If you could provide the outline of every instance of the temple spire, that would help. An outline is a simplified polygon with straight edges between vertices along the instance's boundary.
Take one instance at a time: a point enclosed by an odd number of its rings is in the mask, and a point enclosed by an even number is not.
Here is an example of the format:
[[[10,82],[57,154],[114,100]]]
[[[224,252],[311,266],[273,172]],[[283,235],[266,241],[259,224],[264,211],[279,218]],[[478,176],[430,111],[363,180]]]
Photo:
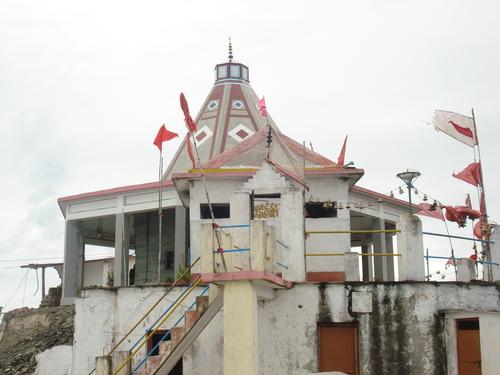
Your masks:
[[[228,56],[229,62],[232,62],[233,58],[232,48],[231,37],[229,37],[229,44],[228,48],[229,52]]]

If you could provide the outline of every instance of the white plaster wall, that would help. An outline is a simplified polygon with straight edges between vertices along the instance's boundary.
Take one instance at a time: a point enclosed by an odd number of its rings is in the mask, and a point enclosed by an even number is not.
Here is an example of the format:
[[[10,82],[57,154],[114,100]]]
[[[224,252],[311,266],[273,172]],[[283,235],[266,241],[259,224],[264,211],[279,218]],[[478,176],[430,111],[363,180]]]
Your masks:
[[[168,287],[141,287],[107,288],[83,290],[82,298],[77,298],[75,302],[75,328],[73,358],[73,375],[86,375],[95,365],[95,357],[107,353],[166,291]],[[146,331],[158,318],[165,309],[181,294],[185,287],[176,287],[167,296],[118,348],[118,350],[128,350]],[[170,328],[190,305],[194,302],[196,296],[200,294],[203,288],[198,287],[186,299],[182,304],[183,309],[177,309],[165,322],[161,328]],[[134,357],[133,366],[137,365],[146,353],[144,347]]]
[[[348,185],[347,181],[330,177],[316,178],[308,178],[307,182],[310,189],[306,196],[306,203],[312,198],[313,200],[347,202],[348,198]],[[306,253],[337,253],[342,254],[350,251],[350,234],[311,234],[306,241]],[[336,218],[328,218],[306,219],[306,230],[350,230],[350,214],[348,209],[338,209]],[[307,272],[344,272],[344,261],[342,256],[331,256],[329,257],[306,257],[306,268]]]
[[[104,279],[103,269],[105,261],[93,261],[91,262],[85,262],[84,267],[84,287],[95,286],[102,286],[106,285],[106,279]]]
[[[61,345],[59,346],[55,346],[36,355],[37,366],[34,375],[71,375],[72,353],[73,346],[68,345]]]

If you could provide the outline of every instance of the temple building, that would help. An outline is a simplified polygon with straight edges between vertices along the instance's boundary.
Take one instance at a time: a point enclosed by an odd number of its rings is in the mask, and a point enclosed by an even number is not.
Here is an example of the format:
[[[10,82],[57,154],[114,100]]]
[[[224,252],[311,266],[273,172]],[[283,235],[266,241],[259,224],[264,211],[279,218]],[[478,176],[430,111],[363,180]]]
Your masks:
[[[72,374],[242,374],[500,374],[500,287],[500,230],[494,228],[491,243],[491,274],[478,275],[470,259],[457,260],[457,282],[426,282],[422,223],[408,202],[358,186],[364,170],[350,165],[340,165],[285,135],[287,130],[259,111],[259,98],[250,85],[250,72],[247,66],[234,60],[231,51],[228,60],[215,66],[215,81],[195,119],[197,130],[186,136],[163,175],[161,198],[162,217],[160,250],[159,182],[119,187],[65,197],[58,200],[66,224],[65,237],[62,304],[75,304],[75,336],[69,360]],[[83,277],[86,245],[114,247],[113,287],[85,288]],[[135,252],[134,280],[131,284],[128,260],[131,249]],[[195,166],[189,154],[190,148],[196,151]]]

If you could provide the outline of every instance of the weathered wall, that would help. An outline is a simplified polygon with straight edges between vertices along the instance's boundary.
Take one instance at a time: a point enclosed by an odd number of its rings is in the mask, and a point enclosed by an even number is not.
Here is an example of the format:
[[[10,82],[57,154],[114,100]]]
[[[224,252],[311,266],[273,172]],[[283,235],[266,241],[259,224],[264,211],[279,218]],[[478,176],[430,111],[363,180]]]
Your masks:
[[[71,344],[73,337],[73,323],[74,307],[70,306],[51,307],[35,309],[26,309],[6,313],[4,317],[5,324],[0,343],[0,374],[31,374],[35,371],[37,364],[36,355],[55,346],[60,345]]]
[[[58,345],[60,346],[55,346],[36,355],[37,366],[34,375],[71,375],[72,351],[72,345]]]
[[[493,369],[491,373],[500,373],[500,368],[495,360],[500,357],[498,341],[500,334],[500,293],[494,286],[455,284],[408,283],[362,284],[355,283],[347,286],[354,290],[372,293],[373,313],[363,313],[353,317],[348,314],[348,290],[344,284],[308,284],[298,285],[289,290],[277,291],[275,300],[260,303],[258,308],[259,322],[260,374],[310,374],[318,371],[317,354],[317,322],[346,322],[359,321],[359,364],[362,375],[399,374],[431,374],[436,375],[447,374],[447,359],[455,346],[447,342],[445,332],[446,318],[443,310],[476,310],[491,311],[486,319],[480,314],[480,325],[489,328],[481,330],[481,342],[483,353],[483,367]],[[211,336],[203,334],[185,359],[186,369],[185,374],[201,374],[200,369],[210,362],[211,374],[223,374],[219,364],[223,362],[221,324],[213,323],[210,329]]]
[[[169,286],[157,286],[155,287],[132,287],[87,289],[82,292],[82,298],[75,299],[75,329],[72,371],[72,375],[87,375],[95,365],[95,357],[109,351],[165,292]],[[123,343],[117,350],[128,350],[158,318],[163,311],[181,294],[185,287],[177,287],[172,290],[158,307],[149,315]],[[194,300],[195,296],[201,293],[202,287],[195,289],[191,295],[182,303],[183,309],[172,314],[163,327],[168,328],[180,317],[183,312]],[[144,350],[140,350],[134,358],[134,366],[145,355]]]

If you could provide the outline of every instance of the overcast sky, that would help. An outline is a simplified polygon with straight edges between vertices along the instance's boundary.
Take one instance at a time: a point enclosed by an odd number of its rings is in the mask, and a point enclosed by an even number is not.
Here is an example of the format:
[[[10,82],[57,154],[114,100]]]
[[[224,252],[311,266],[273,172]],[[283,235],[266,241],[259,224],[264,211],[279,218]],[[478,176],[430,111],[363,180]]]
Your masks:
[[[359,185],[386,193],[400,185],[394,174],[406,168],[416,168],[423,173],[417,184],[422,190],[448,204],[462,204],[466,193],[475,196],[472,186],[450,177],[473,160],[472,149],[427,126],[436,107],[467,114],[475,107],[483,161],[488,208],[491,218],[500,218],[499,180],[500,68],[500,2],[496,1],[286,1],[144,1],[38,1],[2,0],[0,8],[0,305],[4,305],[19,285],[19,289],[5,310],[25,305],[34,306],[39,303],[34,272],[28,273],[26,286],[22,281],[25,271],[18,268],[23,263],[62,260],[64,221],[56,201],[58,197],[111,187],[153,181],[157,175],[157,151],[151,143],[159,126],[165,122],[170,130],[185,131],[177,97],[182,90],[196,113],[213,85],[213,65],[227,59],[227,37],[232,36],[235,59],[249,65],[251,84],[259,96],[265,95],[269,110],[282,131],[296,140],[311,142],[315,150],[335,160],[345,135],[349,134],[346,158],[366,171]],[[448,243],[425,239],[431,252],[449,254]],[[444,224],[423,218],[425,228],[444,232]],[[459,256],[470,256],[470,244],[456,244]],[[166,144],[168,160],[180,141]],[[48,274],[50,286],[60,283],[54,270]],[[470,236],[471,228],[460,230],[450,223],[453,232]]]

